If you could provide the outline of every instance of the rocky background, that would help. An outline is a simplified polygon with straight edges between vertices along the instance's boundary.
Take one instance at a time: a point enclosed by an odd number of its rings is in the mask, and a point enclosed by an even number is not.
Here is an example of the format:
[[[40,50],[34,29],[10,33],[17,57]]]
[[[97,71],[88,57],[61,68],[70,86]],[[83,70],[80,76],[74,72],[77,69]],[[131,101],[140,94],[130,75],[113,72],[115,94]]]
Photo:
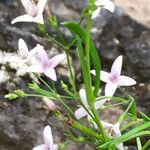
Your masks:
[[[18,23],[14,25],[10,24],[11,20],[17,16],[24,13],[24,10],[19,0],[1,0],[0,3],[0,150],[30,150],[36,145],[42,143],[42,132],[43,128],[46,124],[50,124],[52,128],[55,142],[61,141],[65,141],[65,139],[61,125],[47,109],[40,99],[36,98],[29,98],[19,99],[15,101],[9,101],[4,99],[4,95],[13,90],[19,88],[21,88],[28,92],[27,86],[27,82],[31,82],[33,80],[29,76],[20,71],[21,72],[16,71],[21,68],[21,63],[14,57],[17,49],[18,38],[23,38],[31,49],[38,43],[42,44],[50,53],[50,55],[54,55],[54,53],[59,53],[60,51],[55,45],[47,44],[47,40],[36,30],[36,24],[26,23]],[[138,84],[131,88],[132,87],[126,89],[134,96],[138,106],[139,111],[142,110],[148,115],[150,115],[149,106],[150,108],[150,19],[149,15],[150,11],[149,0],[115,0],[116,6],[115,12],[113,14],[105,10],[102,11],[100,16],[95,20],[93,24],[92,37],[95,43],[102,61],[102,66],[104,70],[108,70],[116,57],[121,54],[124,56],[123,72],[122,73],[134,78]],[[87,4],[88,0],[49,0],[48,4],[50,11],[58,17],[60,21],[67,20],[79,21],[79,18],[82,10]],[[84,149],[94,149],[87,145],[77,144],[79,145],[73,144],[67,148],[71,150]],[[78,71],[78,64],[74,52],[72,52],[73,60]],[[59,79],[62,79],[63,71],[59,71],[62,67],[58,67]],[[69,33],[62,28],[65,34],[66,38],[69,38]],[[54,31],[50,28],[49,28],[52,35]],[[115,115],[115,111],[110,114]],[[45,16],[49,11],[45,12]]]

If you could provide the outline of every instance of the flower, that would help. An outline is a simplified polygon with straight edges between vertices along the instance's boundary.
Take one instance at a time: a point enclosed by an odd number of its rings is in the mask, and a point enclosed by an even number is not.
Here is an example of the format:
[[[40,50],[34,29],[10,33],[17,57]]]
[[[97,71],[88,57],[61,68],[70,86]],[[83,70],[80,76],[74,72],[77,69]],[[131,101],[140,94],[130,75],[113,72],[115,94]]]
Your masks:
[[[37,51],[37,58],[39,62],[39,64],[30,66],[27,70],[27,72],[32,72],[43,73],[50,78],[55,81],[57,80],[56,73],[54,68],[65,58],[65,55],[64,54],[60,54],[53,57],[54,58],[49,59],[47,54],[43,47],[44,46],[39,45],[41,44],[36,44],[38,45],[33,49],[36,51]]]
[[[57,150],[57,145],[53,143],[53,138],[51,128],[48,124],[44,129],[43,131],[43,135],[44,141],[46,143],[37,146],[32,149],[33,150]]]
[[[91,18],[94,19],[98,16],[101,10],[101,7],[106,9],[112,12],[114,12],[115,7],[112,1],[110,0],[96,0],[95,4],[97,7],[97,8],[93,13]]]
[[[100,77],[103,82],[106,82],[105,91],[105,96],[113,96],[118,86],[129,86],[137,84],[135,83],[137,82],[133,79],[129,77],[123,75],[119,75],[121,74],[122,66],[123,56],[121,55],[117,57],[112,66],[111,69],[110,73],[108,73],[104,71],[101,70],[100,73]],[[94,75],[96,75],[95,70],[93,70],[90,72]]]
[[[82,102],[85,107],[90,111],[90,108],[87,100],[86,93],[85,89],[80,89],[79,94]],[[81,107],[76,110],[75,113],[75,117],[78,119],[80,119],[86,116],[88,116],[89,119],[90,117],[85,109],[81,106]],[[101,107],[107,100],[105,98],[104,100],[96,101],[94,105],[95,107],[95,109],[97,109]]]
[[[26,62],[31,59],[31,56],[33,60],[33,56],[36,54],[37,50],[35,49],[33,49],[29,51],[29,50],[25,42],[21,37],[18,42],[18,54],[21,58],[22,59]]]
[[[103,121],[101,121],[103,125],[104,129],[105,127],[106,133],[107,133],[109,137],[113,139],[114,138],[120,137],[121,136],[120,125],[118,122],[115,124],[108,123]],[[123,145],[123,143],[119,143],[121,144],[116,145],[117,149],[120,150],[124,150]],[[95,123],[93,124],[96,129],[98,128],[96,124]]]
[[[44,97],[43,100],[43,101],[48,107],[51,111],[55,111],[57,108],[56,104],[51,100],[47,99],[49,98]]]
[[[33,22],[37,23],[44,24],[43,17],[43,12],[45,5],[47,1],[48,0],[39,0],[36,6],[36,4],[35,4],[33,0],[21,0],[21,2],[24,7],[27,14],[25,14],[15,18],[16,19],[12,20],[11,24],[13,24],[17,22]]]

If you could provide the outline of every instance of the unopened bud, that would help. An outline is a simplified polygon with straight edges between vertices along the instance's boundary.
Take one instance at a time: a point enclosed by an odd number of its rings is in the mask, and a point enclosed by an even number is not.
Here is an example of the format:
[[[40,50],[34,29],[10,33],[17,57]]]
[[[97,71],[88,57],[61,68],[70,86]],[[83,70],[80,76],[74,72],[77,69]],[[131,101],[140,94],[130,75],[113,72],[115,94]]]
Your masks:
[[[48,107],[51,111],[54,111],[58,109],[58,108],[55,103],[51,100],[45,97],[44,96],[43,101]]]

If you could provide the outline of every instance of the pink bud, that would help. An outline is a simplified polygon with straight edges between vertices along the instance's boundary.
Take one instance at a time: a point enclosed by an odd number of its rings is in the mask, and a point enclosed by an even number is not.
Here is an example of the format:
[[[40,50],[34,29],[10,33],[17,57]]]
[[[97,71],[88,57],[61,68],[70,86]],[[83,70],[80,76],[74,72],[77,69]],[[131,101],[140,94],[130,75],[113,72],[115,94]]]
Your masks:
[[[43,97],[43,101],[48,107],[51,111],[55,111],[57,108],[56,104],[51,100],[45,97],[44,99]]]

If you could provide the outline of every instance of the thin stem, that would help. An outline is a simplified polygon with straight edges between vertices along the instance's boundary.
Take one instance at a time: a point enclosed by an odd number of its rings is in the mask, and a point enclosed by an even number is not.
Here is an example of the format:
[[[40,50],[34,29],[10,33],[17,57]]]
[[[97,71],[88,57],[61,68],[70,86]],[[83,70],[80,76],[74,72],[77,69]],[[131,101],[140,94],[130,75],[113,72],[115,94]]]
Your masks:
[[[136,140],[138,150],[141,150],[142,148],[142,146],[141,142],[140,137],[137,137]]]
[[[73,73],[71,67],[71,63],[70,62],[68,50],[66,50],[67,62],[68,67],[70,75],[70,81],[75,95],[77,96],[78,95],[77,92],[75,84],[75,79],[73,75]]]

